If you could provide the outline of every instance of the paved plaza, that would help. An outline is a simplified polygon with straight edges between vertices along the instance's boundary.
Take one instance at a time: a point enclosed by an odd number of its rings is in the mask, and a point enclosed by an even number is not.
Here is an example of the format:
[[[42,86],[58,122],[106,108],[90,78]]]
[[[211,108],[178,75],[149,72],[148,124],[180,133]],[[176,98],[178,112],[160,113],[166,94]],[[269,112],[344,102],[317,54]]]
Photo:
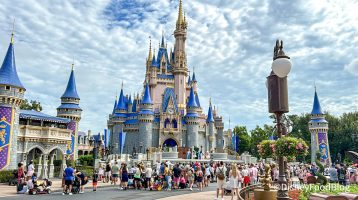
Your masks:
[[[54,199],[52,200],[62,199],[71,199],[75,200],[82,199],[89,200],[102,199],[100,200],[109,199],[116,199],[127,200],[131,199],[152,200],[156,199],[165,200],[172,200],[181,199],[190,200],[194,200],[215,199],[215,191],[216,185],[215,183],[211,184],[201,192],[197,191],[195,187],[193,191],[186,190],[158,191],[132,190],[132,189],[125,191],[118,190],[118,189],[112,185],[108,184],[100,183],[99,186],[100,187],[97,192],[93,192],[91,188],[91,183],[87,184],[86,192],[83,194],[75,194],[71,196],[67,195],[63,196],[61,191],[60,184],[60,180],[55,180],[52,188],[54,192],[48,195],[39,195],[15,194],[15,186],[0,185],[1,194],[0,195],[0,199],[23,199],[25,198],[29,200],[34,199],[41,200]],[[231,196],[227,196],[223,199],[231,199]]]

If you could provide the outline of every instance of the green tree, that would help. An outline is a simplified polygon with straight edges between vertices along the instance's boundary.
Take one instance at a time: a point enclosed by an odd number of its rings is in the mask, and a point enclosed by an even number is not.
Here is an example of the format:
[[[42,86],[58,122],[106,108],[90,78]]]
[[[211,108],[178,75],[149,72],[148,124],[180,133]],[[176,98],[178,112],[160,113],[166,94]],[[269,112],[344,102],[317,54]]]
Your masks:
[[[250,152],[251,154],[251,149],[250,145],[251,141],[251,138],[248,133],[246,126],[236,126],[233,131],[234,134],[239,136],[239,143],[237,144],[238,146],[238,151],[240,154],[246,151]]]
[[[251,140],[250,147],[251,151],[250,152],[253,156],[258,157],[259,157],[259,155],[258,151],[257,146],[261,141],[266,140],[268,139],[271,134],[270,132],[267,132],[267,130],[260,128],[262,127],[256,126],[256,128],[252,130],[251,131]]]
[[[20,106],[20,109],[27,110],[35,110],[40,112],[41,110],[42,112],[42,107],[40,102],[35,100],[30,100],[30,102],[26,99],[25,99]]]

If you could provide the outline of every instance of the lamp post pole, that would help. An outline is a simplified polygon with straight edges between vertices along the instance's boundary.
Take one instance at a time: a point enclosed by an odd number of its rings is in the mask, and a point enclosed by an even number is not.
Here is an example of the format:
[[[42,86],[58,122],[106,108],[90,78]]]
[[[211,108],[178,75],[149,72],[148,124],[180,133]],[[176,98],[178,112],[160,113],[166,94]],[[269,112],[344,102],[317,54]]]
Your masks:
[[[286,56],[283,50],[283,43],[281,39],[281,41],[277,40],[274,49],[273,61],[272,66],[272,70],[270,74],[267,78],[268,100],[269,112],[275,114],[276,118],[277,128],[277,132],[278,138],[282,137],[283,126],[281,120],[283,114],[289,112],[288,99],[288,95],[287,76],[290,71],[292,65],[288,56]],[[279,172],[279,179],[278,177],[279,188],[277,196],[277,200],[285,200],[290,199],[288,195],[288,187],[286,179],[285,171],[284,156],[278,156]]]

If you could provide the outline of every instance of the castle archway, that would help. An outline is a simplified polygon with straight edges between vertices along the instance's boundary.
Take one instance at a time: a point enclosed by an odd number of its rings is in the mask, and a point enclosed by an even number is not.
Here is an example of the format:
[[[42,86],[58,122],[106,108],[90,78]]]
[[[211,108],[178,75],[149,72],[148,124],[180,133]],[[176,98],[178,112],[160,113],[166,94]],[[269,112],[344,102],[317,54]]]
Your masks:
[[[173,147],[178,146],[177,142],[173,139],[172,138],[168,138],[170,139],[165,140],[163,144],[163,147]]]

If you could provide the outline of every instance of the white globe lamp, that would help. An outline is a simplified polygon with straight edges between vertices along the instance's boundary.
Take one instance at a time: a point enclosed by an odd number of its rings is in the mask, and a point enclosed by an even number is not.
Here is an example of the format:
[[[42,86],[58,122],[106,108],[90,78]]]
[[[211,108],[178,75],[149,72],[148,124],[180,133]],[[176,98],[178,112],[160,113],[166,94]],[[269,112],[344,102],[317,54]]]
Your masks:
[[[272,69],[275,74],[279,77],[282,78],[286,77],[289,73],[291,69],[292,65],[290,59],[283,57],[275,59],[272,64]]]

